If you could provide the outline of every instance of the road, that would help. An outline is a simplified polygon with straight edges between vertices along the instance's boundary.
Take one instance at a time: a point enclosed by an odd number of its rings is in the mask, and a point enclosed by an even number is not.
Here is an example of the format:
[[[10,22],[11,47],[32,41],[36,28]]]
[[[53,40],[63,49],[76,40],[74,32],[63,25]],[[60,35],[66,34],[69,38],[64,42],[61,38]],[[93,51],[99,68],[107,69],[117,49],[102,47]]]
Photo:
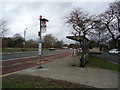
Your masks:
[[[26,68],[32,67],[38,65],[39,65],[39,60],[38,53],[36,52],[16,52],[14,53],[5,53],[1,55],[3,55],[3,59],[1,63],[0,61],[0,67],[2,67],[2,72],[1,70],[0,74],[4,75],[16,72],[17,71],[22,70]],[[42,55],[41,59],[42,63],[41,61],[42,64],[57,60],[65,58],[71,55],[72,54],[70,50],[59,50],[57,51],[44,51],[44,53],[43,53],[44,55]]]
[[[38,65],[39,65],[39,61],[38,52],[34,51],[35,52],[21,52],[7,53],[3,53],[2,56],[3,59],[0,65],[3,65],[1,66],[0,67],[2,67],[2,75],[4,75],[14,72],[25,69],[26,68],[32,67]],[[44,51],[42,57],[41,56],[42,64],[57,60],[58,59],[62,59],[67,57],[71,55],[72,54],[70,50],[59,50],[55,51]],[[115,55],[111,55],[107,53],[104,53],[99,56],[107,60],[110,60],[111,62],[118,63],[120,64],[120,61],[118,59],[120,58],[120,54],[119,56]]]
[[[28,51],[24,52],[20,52],[6,53],[2,53],[2,59],[3,61],[8,60],[12,60],[22,58],[34,57],[38,56],[38,51]],[[66,52],[70,52],[70,50],[58,50],[54,51],[43,51],[43,55],[57,54],[60,53]]]
[[[100,57],[104,58],[106,60],[108,60],[114,63],[120,64],[120,55],[113,55],[106,52],[100,55]]]

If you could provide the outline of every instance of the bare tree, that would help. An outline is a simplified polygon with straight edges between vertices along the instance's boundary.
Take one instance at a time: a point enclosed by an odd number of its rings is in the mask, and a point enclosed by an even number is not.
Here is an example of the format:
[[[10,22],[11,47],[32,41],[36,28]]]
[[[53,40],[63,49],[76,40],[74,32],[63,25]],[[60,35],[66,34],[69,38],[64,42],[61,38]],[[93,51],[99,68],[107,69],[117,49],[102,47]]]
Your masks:
[[[106,43],[107,41],[110,37],[110,35],[109,35],[105,26],[105,24],[104,26],[98,16],[94,19],[96,20],[95,25],[95,27],[90,34],[90,38],[91,40],[95,40],[98,44]]]
[[[86,39],[85,41],[86,36],[90,34],[91,30],[95,29],[95,26],[97,22],[95,18],[95,17],[89,15],[89,13],[84,12],[79,8],[78,8],[74,10],[70,12],[70,13],[66,18],[66,23],[70,26],[72,27],[72,34],[75,36],[82,36],[83,38],[82,44],[80,41],[80,44],[82,48],[83,51],[82,56],[80,60],[80,66],[84,67],[84,63],[87,59],[88,55],[88,48],[86,44]]]
[[[89,16],[89,14],[85,12],[84,12],[79,8],[76,9],[70,12],[69,16],[66,17],[66,23],[73,28],[72,30],[72,34],[76,36],[81,36],[82,34],[85,38],[86,36],[87,35],[91,32],[89,31],[94,28],[95,24],[96,23],[93,23],[94,18],[92,17],[94,16]]]
[[[0,37],[4,37],[4,36],[8,30],[7,26],[7,22],[3,20],[0,20]]]
[[[120,32],[120,1],[116,2],[110,4],[109,8],[109,10],[110,8],[113,13],[117,22],[116,23],[114,27],[114,28]]]
[[[27,41],[26,44],[26,48],[37,48],[38,46],[38,45],[37,41],[36,41],[32,39],[31,39]]]
[[[105,29],[103,29],[108,31],[106,31],[107,35],[111,36],[110,37],[110,39],[111,37],[114,43],[114,47],[116,47],[116,42],[118,38],[119,36],[120,38],[120,24],[119,26],[120,22],[120,2],[114,2],[116,3],[111,3],[109,7],[105,12],[100,15],[99,14],[99,19],[101,22],[103,26],[104,24]]]
[[[62,39],[61,41],[56,41],[55,46],[55,48],[62,48],[63,44],[63,43]]]
[[[43,37],[44,44],[43,42],[44,46],[45,47],[47,48],[54,47],[57,40],[52,34],[48,34]]]

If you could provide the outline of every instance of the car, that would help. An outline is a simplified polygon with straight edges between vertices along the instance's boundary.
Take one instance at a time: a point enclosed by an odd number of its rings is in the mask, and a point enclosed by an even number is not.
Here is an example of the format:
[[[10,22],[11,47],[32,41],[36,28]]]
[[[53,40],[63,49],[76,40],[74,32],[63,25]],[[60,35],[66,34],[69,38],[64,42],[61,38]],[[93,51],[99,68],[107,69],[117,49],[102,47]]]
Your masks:
[[[49,51],[55,51],[55,48],[49,48]]]
[[[120,54],[120,50],[118,49],[111,49],[109,52],[109,54],[118,54],[119,55]]]
[[[74,48],[69,48],[71,50]]]
[[[117,49],[111,49],[110,51],[109,49],[109,54],[114,54],[116,50]]]
[[[120,50],[118,48],[115,52],[115,54],[120,55]]]

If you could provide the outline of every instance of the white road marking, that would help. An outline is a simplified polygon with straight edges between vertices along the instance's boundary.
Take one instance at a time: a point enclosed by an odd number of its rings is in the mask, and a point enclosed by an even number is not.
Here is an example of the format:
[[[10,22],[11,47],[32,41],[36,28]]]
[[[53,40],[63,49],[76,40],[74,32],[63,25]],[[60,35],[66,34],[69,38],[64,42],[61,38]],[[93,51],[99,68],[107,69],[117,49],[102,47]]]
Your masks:
[[[2,61],[14,60],[19,59],[29,58],[34,57],[39,57],[37,56],[32,56],[28,57],[18,58],[9,59],[3,60]]]
[[[10,54],[19,53],[23,53],[23,52],[6,52],[4,53],[0,53],[1,54]],[[25,52],[24,53],[28,53],[29,51],[27,51]],[[31,52],[38,52],[36,51],[30,51]]]
[[[13,66],[18,65],[23,63],[16,63],[11,65]]]
[[[8,59],[0,61],[0,62],[10,60],[22,59],[35,57],[40,57],[38,56],[40,55],[36,56],[24,57],[18,58]],[[43,55],[41,56],[53,55],[55,54],[45,54],[47,55]]]
[[[2,75],[0,75],[0,78],[13,74],[14,74],[20,71],[16,71],[14,72]]]

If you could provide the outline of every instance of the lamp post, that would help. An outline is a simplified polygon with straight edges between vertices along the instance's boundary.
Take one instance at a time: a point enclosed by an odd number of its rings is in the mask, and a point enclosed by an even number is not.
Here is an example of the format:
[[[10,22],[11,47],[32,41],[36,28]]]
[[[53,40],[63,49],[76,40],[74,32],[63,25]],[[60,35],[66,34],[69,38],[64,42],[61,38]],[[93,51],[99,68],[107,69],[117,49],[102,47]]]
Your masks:
[[[41,14],[39,18],[40,22],[40,31],[38,33],[39,38],[40,36],[39,48],[38,46],[39,50],[39,58],[40,60],[38,69],[39,68],[43,68],[41,65],[41,61],[42,49],[42,39],[41,32],[42,34],[41,30],[41,26],[42,28],[41,24],[47,24],[45,23],[49,21],[48,20],[44,18],[42,18]],[[45,26],[46,28],[46,25]]]
[[[25,52],[25,43],[26,45],[25,41],[26,42],[25,38],[27,27],[24,31],[24,43],[23,41],[24,49],[23,49]]]

